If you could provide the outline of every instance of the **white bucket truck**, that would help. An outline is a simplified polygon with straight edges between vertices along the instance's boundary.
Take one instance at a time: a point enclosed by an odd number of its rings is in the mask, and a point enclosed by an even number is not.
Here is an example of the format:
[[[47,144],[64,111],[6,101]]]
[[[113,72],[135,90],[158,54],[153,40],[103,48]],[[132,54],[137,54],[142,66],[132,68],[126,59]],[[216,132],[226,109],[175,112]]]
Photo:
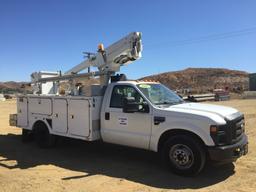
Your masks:
[[[199,173],[203,168],[207,159],[219,162],[231,162],[248,152],[248,142],[244,130],[245,126],[243,114],[232,108],[207,104],[187,103],[165,86],[157,82],[129,81],[125,79],[124,75],[115,75],[122,65],[128,64],[140,58],[142,49],[141,33],[135,31],[105,49],[103,45],[99,45],[97,54],[87,53],[87,59],[64,74],[57,72],[40,72],[31,74],[34,94],[30,95],[20,95],[17,99],[17,114],[10,115],[10,125],[22,128],[22,135],[23,141],[28,141],[33,137],[40,147],[49,147],[54,145],[57,136],[61,136],[80,139],[87,141],[101,140],[104,142],[133,147],[159,152],[163,160],[175,173],[183,175],[193,175]],[[87,91],[82,90],[79,82],[83,79],[93,78],[99,76],[100,84],[91,86]],[[84,73],[80,72],[91,67],[96,67],[98,71]],[[61,93],[60,86],[64,82],[68,85],[68,89]]]

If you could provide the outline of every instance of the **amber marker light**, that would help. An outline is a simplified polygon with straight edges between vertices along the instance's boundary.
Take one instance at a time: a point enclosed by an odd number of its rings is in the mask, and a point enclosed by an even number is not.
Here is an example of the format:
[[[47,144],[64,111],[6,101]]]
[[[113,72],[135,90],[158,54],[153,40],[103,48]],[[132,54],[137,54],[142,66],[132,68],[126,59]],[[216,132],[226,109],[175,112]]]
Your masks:
[[[98,51],[104,51],[104,45],[103,44],[99,44],[98,47]]]
[[[218,129],[219,128],[215,125],[211,125],[210,128],[210,133],[215,134],[217,133]]]

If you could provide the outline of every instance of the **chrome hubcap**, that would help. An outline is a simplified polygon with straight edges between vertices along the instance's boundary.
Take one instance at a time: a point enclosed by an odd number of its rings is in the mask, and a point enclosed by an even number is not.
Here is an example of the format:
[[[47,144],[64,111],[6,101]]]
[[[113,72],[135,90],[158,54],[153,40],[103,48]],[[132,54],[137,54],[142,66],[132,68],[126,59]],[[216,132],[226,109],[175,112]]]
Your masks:
[[[173,164],[174,162],[175,166],[181,169],[187,169],[191,167],[193,165],[194,161],[194,156],[192,151],[188,146],[181,144],[177,144],[173,146],[172,146],[169,153],[169,157]]]

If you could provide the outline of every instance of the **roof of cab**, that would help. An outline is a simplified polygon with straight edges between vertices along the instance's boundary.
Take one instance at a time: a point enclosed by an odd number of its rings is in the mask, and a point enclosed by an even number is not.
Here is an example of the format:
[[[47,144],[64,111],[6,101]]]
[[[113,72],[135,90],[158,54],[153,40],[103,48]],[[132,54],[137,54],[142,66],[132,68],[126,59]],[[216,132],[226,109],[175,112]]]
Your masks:
[[[135,85],[143,83],[150,84],[159,84],[159,82],[150,81],[146,81],[132,80],[129,80],[125,81],[117,81],[112,83],[121,84],[134,84]]]

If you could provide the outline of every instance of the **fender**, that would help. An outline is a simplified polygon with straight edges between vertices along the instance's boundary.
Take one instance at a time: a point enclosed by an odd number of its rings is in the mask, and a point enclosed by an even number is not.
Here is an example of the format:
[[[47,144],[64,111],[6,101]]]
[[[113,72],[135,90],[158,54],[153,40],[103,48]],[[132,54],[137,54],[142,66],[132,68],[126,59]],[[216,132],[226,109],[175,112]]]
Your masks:
[[[185,131],[193,134],[199,137],[205,145],[210,146],[214,146],[214,143],[209,133],[209,130],[206,128],[210,126],[208,125],[203,126],[203,128],[194,123],[181,121],[176,121],[168,122],[168,121],[165,123],[161,123],[159,126],[159,127],[152,128],[152,134],[150,142],[150,150],[157,152],[158,150],[158,146],[160,139],[162,135],[169,131],[176,131],[174,130],[181,131]]]
[[[49,122],[50,121],[46,121],[48,120],[44,118],[40,119],[36,119],[32,124],[31,129],[33,132],[36,126],[36,124],[41,123],[45,124],[49,131],[49,133],[52,133],[52,128]]]

